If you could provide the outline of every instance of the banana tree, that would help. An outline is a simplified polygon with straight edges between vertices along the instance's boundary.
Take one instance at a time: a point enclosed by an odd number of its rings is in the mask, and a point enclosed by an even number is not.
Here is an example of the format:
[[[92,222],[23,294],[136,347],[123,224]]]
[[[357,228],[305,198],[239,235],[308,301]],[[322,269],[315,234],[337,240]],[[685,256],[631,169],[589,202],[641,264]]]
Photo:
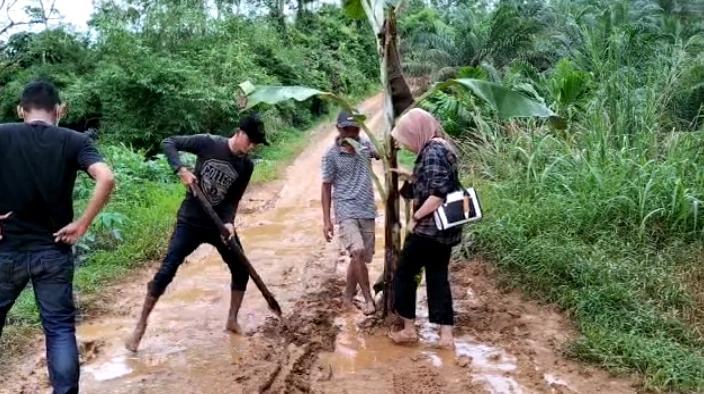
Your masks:
[[[400,235],[401,231],[399,209],[398,181],[395,173],[389,170],[397,167],[396,152],[390,136],[390,129],[394,122],[394,118],[386,118],[383,145],[370,130],[363,115],[356,115],[358,122],[373,144],[382,155],[385,171],[385,187],[375,174],[371,173],[380,195],[386,203],[384,291],[384,317],[392,310],[392,280],[400,248]],[[416,102],[421,102],[438,90],[457,89],[467,90],[487,104],[501,119],[532,117],[555,119],[556,114],[539,101],[531,99],[500,84],[474,79],[455,79],[436,84]],[[240,108],[245,111],[262,103],[273,105],[287,100],[304,101],[314,97],[331,102],[351,113],[355,113],[353,105],[343,97],[332,93],[305,86],[256,86],[248,81],[240,84]],[[391,116],[402,113],[413,107],[415,103],[411,102],[399,105],[387,100],[386,115]],[[393,92],[386,97],[395,97]]]

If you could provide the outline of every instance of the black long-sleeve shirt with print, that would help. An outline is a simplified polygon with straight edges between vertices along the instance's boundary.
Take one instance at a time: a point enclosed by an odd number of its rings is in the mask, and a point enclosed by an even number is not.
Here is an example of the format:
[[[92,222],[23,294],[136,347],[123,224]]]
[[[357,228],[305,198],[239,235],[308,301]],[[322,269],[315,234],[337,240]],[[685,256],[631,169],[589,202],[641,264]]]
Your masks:
[[[178,151],[193,153],[197,158],[194,174],[206,197],[220,217],[225,223],[233,223],[239,203],[250,180],[253,170],[253,162],[245,155],[240,156],[233,153],[230,149],[226,138],[207,134],[188,136],[173,136],[165,139],[162,143],[162,148],[170,165],[175,171],[184,166]],[[178,212],[178,221],[191,225],[202,227],[213,228],[214,224],[204,211],[196,197],[187,191],[186,196]]]

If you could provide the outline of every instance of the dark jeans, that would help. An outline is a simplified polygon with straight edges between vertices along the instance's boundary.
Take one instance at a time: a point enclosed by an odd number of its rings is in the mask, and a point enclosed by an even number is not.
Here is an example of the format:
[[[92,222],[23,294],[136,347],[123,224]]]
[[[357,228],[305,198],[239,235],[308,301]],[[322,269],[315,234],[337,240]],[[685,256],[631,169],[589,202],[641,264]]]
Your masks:
[[[158,271],[148,285],[149,295],[159,298],[173,279],[179,267],[184,261],[200,244],[207,243],[215,246],[224,261],[229,267],[231,274],[231,290],[245,291],[249,278],[248,270],[235,256],[223,242],[217,229],[207,229],[191,226],[185,223],[177,222],[169,244],[167,253]],[[241,246],[240,240],[236,236],[236,243]]]
[[[70,251],[56,250],[44,250],[46,251],[28,252],[0,253],[0,335],[5,324],[7,314],[21,292],[31,279],[46,339],[46,347],[49,376],[55,393],[78,393],[79,361],[75,332],[75,308],[73,298],[73,257]]]
[[[452,303],[452,296],[448,279],[448,269],[451,253],[451,246],[440,243],[430,238],[414,234],[410,234],[406,239],[399,261],[394,280],[395,302],[395,309],[402,318],[415,319],[417,286],[415,278],[425,267],[428,304],[429,308],[429,322],[444,325],[454,325],[454,315]]]

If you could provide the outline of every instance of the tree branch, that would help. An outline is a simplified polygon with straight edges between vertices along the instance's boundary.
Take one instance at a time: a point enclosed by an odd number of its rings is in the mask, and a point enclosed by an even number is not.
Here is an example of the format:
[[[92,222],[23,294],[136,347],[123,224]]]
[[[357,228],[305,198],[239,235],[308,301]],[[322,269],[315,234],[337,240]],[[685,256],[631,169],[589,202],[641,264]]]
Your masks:
[[[10,24],[0,29],[0,36],[1,36],[11,29],[18,26],[35,24],[36,22],[29,21],[25,21],[19,22],[10,21]]]
[[[21,26],[33,25],[40,23],[44,24],[47,29],[49,20],[58,19],[53,16],[57,13],[56,4],[56,0],[51,1],[50,5],[45,5],[44,0],[37,0],[42,13],[37,20],[36,18],[20,21],[15,21],[11,14],[12,9],[16,6],[19,0],[0,0],[0,9],[4,9],[7,17],[7,22],[4,26],[0,27],[0,37],[12,29]]]

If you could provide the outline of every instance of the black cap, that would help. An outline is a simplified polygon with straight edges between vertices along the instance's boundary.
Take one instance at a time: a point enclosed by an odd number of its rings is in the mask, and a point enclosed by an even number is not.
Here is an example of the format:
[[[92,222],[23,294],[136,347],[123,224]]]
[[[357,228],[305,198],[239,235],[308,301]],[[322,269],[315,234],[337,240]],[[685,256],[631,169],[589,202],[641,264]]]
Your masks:
[[[355,127],[360,128],[360,127],[359,123],[355,120],[354,115],[346,111],[342,111],[338,116],[337,121],[337,126],[342,128],[347,127]]]
[[[266,138],[264,123],[263,123],[258,114],[254,114],[248,115],[240,119],[239,128],[249,137],[250,141],[256,144],[270,145]]]

